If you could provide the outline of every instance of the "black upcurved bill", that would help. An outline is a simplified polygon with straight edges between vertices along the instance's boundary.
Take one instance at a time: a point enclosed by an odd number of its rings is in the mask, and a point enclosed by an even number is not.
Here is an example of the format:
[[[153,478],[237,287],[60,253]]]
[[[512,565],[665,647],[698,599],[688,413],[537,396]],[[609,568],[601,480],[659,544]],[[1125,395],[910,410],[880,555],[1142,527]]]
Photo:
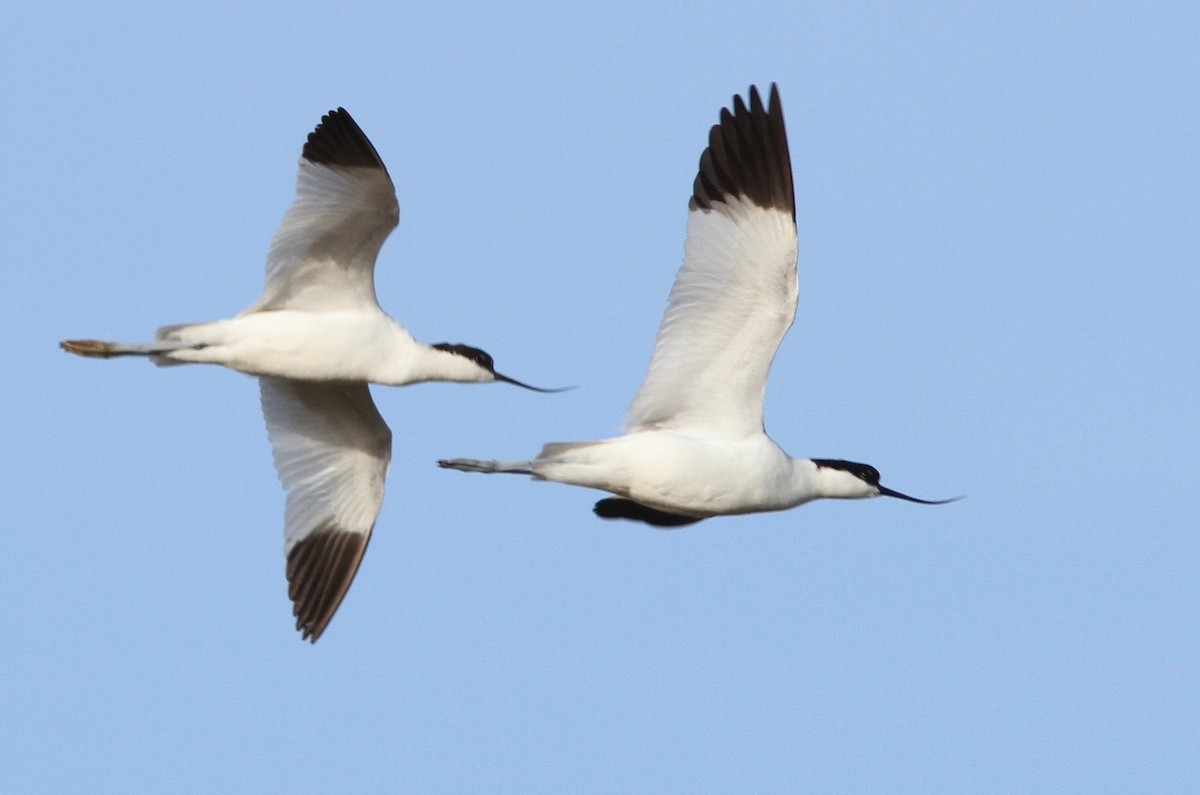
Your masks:
[[[881,485],[877,485],[880,495],[893,497],[916,503],[928,505],[938,505],[950,503],[963,499],[963,496],[942,500],[933,501],[921,499],[910,496],[888,488]]]
[[[578,387],[572,386],[557,388],[543,388],[530,385],[493,371],[494,376],[496,381],[507,383],[529,390],[542,393],[558,393],[572,390]]]

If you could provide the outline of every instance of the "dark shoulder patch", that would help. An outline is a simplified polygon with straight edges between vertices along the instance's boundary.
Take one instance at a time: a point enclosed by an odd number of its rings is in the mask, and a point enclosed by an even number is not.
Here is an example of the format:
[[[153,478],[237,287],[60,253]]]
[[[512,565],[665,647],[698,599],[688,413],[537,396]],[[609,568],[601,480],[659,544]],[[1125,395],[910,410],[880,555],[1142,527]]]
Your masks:
[[[369,534],[345,531],[329,524],[316,530],[295,545],[288,556],[286,571],[297,629],[305,640],[315,643],[329,623],[351,585],[369,542]]]
[[[795,219],[794,187],[784,119],[777,86],[772,84],[768,107],[764,107],[756,87],[750,87],[750,103],[748,108],[740,96],[734,96],[733,112],[722,108],[719,124],[711,127],[708,146],[702,154],[689,205],[690,209],[712,210],[714,204],[726,202],[729,197],[747,197],[757,206],[787,211]]]
[[[358,167],[377,168],[386,172],[386,167],[368,138],[346,110],[339,108],[324,115],[315,130],[309,134],[302,152],[304,158],[313,163],[339,167]]]
[[[460,356],[473,362],[490,372],[495,373],[493,358],[483,350],[462,344],[443,343],[434,343],[431,347],[438,350]]]
[[[880,474],[876,468],[870,465],[835,459],[810,459],[820,468],[839,469],[849,472],[870,485],[878,486],[880,481]]]
[[[701,518],[675,514],[660,511],[624,498],[606,498],[597,502],[594,507],[594,513],[601,518],[610,519],[625,519],[644,522],[650,525],[661,527],[675,527],[687,525],[701,521]]]

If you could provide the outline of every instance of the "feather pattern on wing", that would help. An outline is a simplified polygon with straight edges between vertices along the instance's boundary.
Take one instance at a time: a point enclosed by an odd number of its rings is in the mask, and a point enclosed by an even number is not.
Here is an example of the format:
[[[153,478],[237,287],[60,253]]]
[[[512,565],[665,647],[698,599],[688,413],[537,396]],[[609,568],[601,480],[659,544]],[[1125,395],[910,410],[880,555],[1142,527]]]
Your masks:
[[[769,369],[781,341],[794,320],[798,295],[794,192],[783,117],[777,89],[772,87],[769,109],[764,107],[756,89],[751,90],[749,108],[736,96],[733,113],[722,111],[720,123],[711,129],[709,146],[702,155],[689,208],[685,257],[671,291],[646,377],[630,407],[625,433],[651,429],[703,428],[713,435],[741,436],[762,431],[762,406]]]
[[[333,310],[375,305],[374,268],[379,251],[400,218],[393,182],[376,150],[346,110],[340,108],[325,115],[304,146],[297,176],[297,195],[275,235],[268,254],[265,288],[261,299],[246,312],[286,309]]]
[[[287,494],[285,517],[285,550],[288,560],[289,597],[293,600],[298,629],[314,643],[329,622],[353,580],[381,508],[391,452],[391,432],[377,410],[366,382],[312,382],[263,376],[259,378],[263,412],[279,478]]]

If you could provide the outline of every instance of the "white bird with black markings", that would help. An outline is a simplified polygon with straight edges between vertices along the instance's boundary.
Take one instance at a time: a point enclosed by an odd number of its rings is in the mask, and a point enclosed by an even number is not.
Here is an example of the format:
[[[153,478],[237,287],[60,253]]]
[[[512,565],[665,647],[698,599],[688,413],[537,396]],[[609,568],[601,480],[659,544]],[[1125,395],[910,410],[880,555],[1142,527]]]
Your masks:
[[[375,294],[374,269],[378,252],[400,218],[393,182],[376,150],[348,112],[340,108],[325,115],[305,143],[299,163],[297,195],[269,247],[264,291],[259,301],[234,318],[208,323],[160,327],[153,343],[130,344],[75,339],[61,343],[64,350],[87,357],[148,356],[158,365],[208,362],[259,377],[262,408],[278,474],[287,495],[285,514],[286,571],[297,629],[313,643],[322,635],[355,577],[382,505],[393,435],[372,401],[368,383],[401,386],[425,381],[502,382],[546,392],[496,372],[489,354],[463,344],[421,344],[380,308]]]
[[[537,479],[595,488],[617,495],[597,502],[594,510],[600,517],[631,519],[662,527],[686,525],[709,517],[789,509],[818,498],[865,498],[883,495],[926,504],[946,503],[917,499],[880,485],[880,473],[872,466],[836,459],[792,458],[767,436],[763,425],[763,401],[770,364],[795,315],[798,296],[795,202],[790,158],[778,89],[773,85],[765,108],[756,88],[750,87],[749,105],[735,96],[732,112],[724,108],[702,155],[690,202],[684,260],[673,285],[645,380],[633,400],[622,436],[597,441],[550,443],[532,461],[442,460],[439,466],[468,472],[525,474]]]

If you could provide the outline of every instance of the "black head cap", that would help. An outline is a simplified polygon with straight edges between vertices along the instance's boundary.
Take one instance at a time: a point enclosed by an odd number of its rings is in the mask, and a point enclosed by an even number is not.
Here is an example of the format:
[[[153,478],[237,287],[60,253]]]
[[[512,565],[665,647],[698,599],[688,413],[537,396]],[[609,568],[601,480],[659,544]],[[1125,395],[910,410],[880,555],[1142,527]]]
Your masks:
[[[494,376],[495,380],[507,383],[537,392],[550,393],[565,391],[572,387],[548,389],[530,385],[499,373],[495,370],[493,357],[481,349],[462,344],[436,343],[430,347],[448,353],[462,357],[474,363]]]
[[[836,469],[848,472],[878,490],[879,495],[893,497],[916,503],[931,505],[945,504],[959,500],[961,497],[935,501],[919,499],[891,489],[880,484],[880,474],[876,468],[870,465],[835,459],[811,459],[818,468]]]
[[[872,486],[878,486],[880,481],[880,474],[877,469],[870,465],[842,460],[834,459],[811,459],[819,468],[836,469],[847,471]]]
[[[473,362],[489,372],[495,373],[493,358],[483,350],[462,344],[438,343],[431,346],[435,349],[463,357]]]

